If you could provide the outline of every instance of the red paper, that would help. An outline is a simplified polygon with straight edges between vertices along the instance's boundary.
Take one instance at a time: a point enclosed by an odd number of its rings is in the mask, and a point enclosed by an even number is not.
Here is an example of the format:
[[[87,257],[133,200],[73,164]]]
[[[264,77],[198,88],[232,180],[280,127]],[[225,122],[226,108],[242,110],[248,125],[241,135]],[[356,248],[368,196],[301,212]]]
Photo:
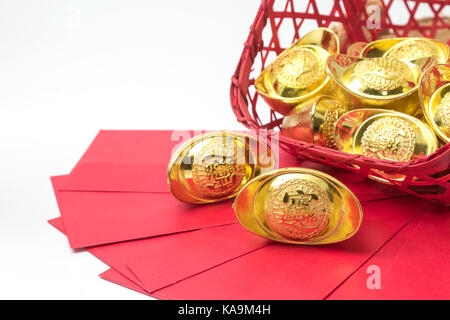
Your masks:
[[[342,283],[407,223],[412,219],[425,204],[422,200],[409,197],[363,204],[364,216],[363,225],[355,237],[339,244],[318,247],[296,246],[274,244],[228,261],[213,268],[207,263],[211,256],[215,256],[213,261],[217,261],[217,256],[222,255],[222,247],[213,252],[215,245],[203,251],[211,253],[202,255],[203,260],[196,257],[189,261],[189,253],[179,255],[181,250],[197,250],[189,242],[189,236],[198,231],[164,237],[132,241],[89,249],[89,251],[123,274],[137,286],[143,287],[146,282],[149,289],[153,282],[165,288],[154,292],[151,295],[163,299],[251,299],[255,298],[274,299],[323,299]],[[161,241],[162,245],[146,246],[145,242],[156,242],[160,239],[180,238],[184,236],[183,240],[176,243],[171,241]],[[124,260],[134,260],[132,271],[124,264]],[[186,264],[191,264],[191,276],[186,271]],[[171,263],[181,256],[185,258],[179,263]],[[201,236],[193,243],[202,244]],[[173,284],[177,278],[185,278],[177,283]],[[151,269],[146,273],[146,265]],[[173,274],[183,275],[173,278]],[[204,244],[210,240],[205,238]],[[161,270],[156,273],[151,270]]]
[[[126,244],[130,245],[130,243],[135,242],[138,247],[139,245],[139,240],[133,241],[120,243],[89,248],[86,250],[105,263],[119,272],[125,276],[136,285],[142,287],[143,285],[139,280],[132,272],[123,262],[123,256],[126,255]],[[47,221],[54,227],[64,234],[65,234],[64,226],[61,217]]]
[[[129,289],[136,291],[143,294],[150,295],[150,294],[141,287],[122,274],[116,270],[112,268],[111,268],[99,275],[102,279],[103,279],[122,286]]]
[[[425,205],[421,199],[409,197],[400,199],[379,201],[365,205],[363,209],[365,214],[362,227],[354,237],[346,241],[336,244],[324,246],[300,246],[277,244],[271,245],[255,251],[229,262],[191,277],[153,293],[152,296],[163,299],[323,299],[355,272],[359,267],[373,255],[421,210]],[[137,276],[143,278],[136,271]]]
[[[172,237],[165,242],[148,246],[143,250],[128,252],[125,262],[142,283],[147,291],[152,292],[226,262],[231,261],[251,252],[274,243],[251,233],[238,224],[232,225],[205,229]]]
[[[165,130],[166,131],[100,131],[88,149],[59,189],[64,190],[134,192],[168,192],[167,181],[167,168],[172,152],[185,140],[202,132]],[[348,183],[350,188],[361,197],[360,201],[371,200],[396,196],[402,194],[392,188],[360,177],[349,172],[306,161],[301,162],[295,157],[280,148],[274,146],[274,150],[279,152],[278,167],[292,167],[299,166],[313,168],[326,172]]]
[[[178,130],[167,130],[163,131],[153,130],[151,131],[100,131],[96,138],[72,171],[61,189],[66,190],[101,191],[134,192],[169,192],[167,184],[167,174],[168,164],[171,156],[182,143],[195,136],[206,131]],[[291,163],[297,163],[296,158],[292,157]]]
[[[450,236],[450,208],[431,204],[424,209],[418,217],[406,227],[376,255],[362,266],[353,276],[334,292],[330,295],[329,299],[450,299]],[[379,268],[379,282],[373,277],[378,275],[374,268]]]
[[[80,248],[115,242],[175,233],[213,226],[229,224],[237,222],[231,206],[231,200],[205,206],[191,205],[179,201],[170,194],[165,193],[96,192],[58,191],[57,186],[64,181],[65,176],[51,178],[55,188],[55,193],[71,248]]]
[[[238,224],[215,227],[160,237],[130,241],[88,248],[89,252],[124,275],[136,284],[150,292],[154,291],[221,264],[234,259],[272,243],[268,240],[248,232]],[[60,218],[48,222],[64,233]],[[136,271],[140,272],[137,278]],[[131,263],[133,267],[129,268]]]

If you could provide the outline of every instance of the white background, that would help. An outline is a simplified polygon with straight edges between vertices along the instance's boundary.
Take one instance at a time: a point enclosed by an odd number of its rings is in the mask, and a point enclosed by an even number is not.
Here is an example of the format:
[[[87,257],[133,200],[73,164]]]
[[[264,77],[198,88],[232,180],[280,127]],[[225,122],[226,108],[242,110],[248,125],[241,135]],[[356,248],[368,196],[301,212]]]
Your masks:
[[[50,175],[68,174],[100,129],[241,129],[230,107],[229,90],[231,76],[236,66],[251,24],[259,6],[259,0],[154,0],[102,1],[74,0],[70,1],[54,0],[0,0],[0,298],[81,299],[148,299],[143,295],[99,279],[98,274],[108,269],[104,264],[86,252],[73,253],[64,236],[52,228],[46,221],[59,215],[49,179]]]

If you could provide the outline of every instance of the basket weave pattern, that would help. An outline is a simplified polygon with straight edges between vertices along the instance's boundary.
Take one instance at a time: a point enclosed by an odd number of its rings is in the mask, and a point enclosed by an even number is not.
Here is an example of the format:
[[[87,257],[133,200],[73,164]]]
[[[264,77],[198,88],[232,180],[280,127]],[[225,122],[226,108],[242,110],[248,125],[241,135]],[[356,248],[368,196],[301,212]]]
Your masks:
[[[345,49],[349,43],[360,41],[370,41],[377,38],[383,30],[388,30],[397,36],[420,35],[433,38],[437,33],[450,29],[449,20],[441,17],[443,11],[450,9],[448,0],[418,0],[414,1],[398,0],[385,0],[382,4],[381,28],[369,30],[365,27],[366,13],[366,0],[335,0],[325,1],[305,0],[301,1],[287,0],[263,0],[251,28],[236,70],[232,78],[231,91],[231,104],[238,121],[250,129],[275,129],[280,126],[282,120],[281,116],[272,111],[258,95],[254,87],[255,78],[271,61],[302,34],[305,27],[329,27],[333,23],[340,23],[345,30],[346,40],[341,45],[341,49]],[[331,166],[347,169],[365,177],[369,175],[381,177],[377,170],[404,175],[403,181],[388,180],[397,188],[407,193],[445,204],[450,206],[450,143],[440,148],[429,156],[404,163],[370,158],[360,155],[350,154],[280,136],[280,146],[299,157],[324,163]],[[392,7],[402,5],[408,18],[405,24],[395,24],[391,19]],[[415,17],[418,10],[423,10],[425,6],[434,16],[431,24],[421,25]],[[328,8],[320,7],[328,3]]]

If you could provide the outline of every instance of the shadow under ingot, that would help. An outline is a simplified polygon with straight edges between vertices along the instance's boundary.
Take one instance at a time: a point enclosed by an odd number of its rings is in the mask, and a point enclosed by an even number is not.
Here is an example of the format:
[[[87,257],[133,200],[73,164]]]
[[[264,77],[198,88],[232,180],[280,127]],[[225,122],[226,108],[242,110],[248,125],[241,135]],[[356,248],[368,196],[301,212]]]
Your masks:
[[[298,140],[323,146],[330,148],[336,149],[334,137],[334,130],[335,124],[339,117],[347,111],[347,107],[343,105],[331,96],[321,96],[311,99],[298,105],[293,109],[284,117],[281,128],[281,135]]]
[[[179,200],[190,203],[207,203],[221,201],[232,197],[251,179],[263,173],[274,169],[276,165],[275,155],[267,143],[258,137],[244,134],[224,132],[215,132],[197,136],[185,142],[173,155],[168,165],[168,183],[171,193]]]
[[[434,66],[426,71],[422,76],[420,83],[419,92],[420,99],[423,113],[428,123],[433,129],[439,138],[445,143],[450,142],[450,64],[440,64]]]
[[[388,109],[405,113],[410,115],[415,116],[420,114],[420,107],[417,90],[421,74],[419,68],[394,58],[383,57],[371,58],[364,58],[354,57],[341,54],[330,56],[327,61],[327,72],[329,73],[333,89],[333,95],[340,101],[351,109],[362,108],[375,108]]]
[[[319,171],[305,168],[283,168],[266,173],[252,180],[237,194],[233,207],[237,218],[241,225],[251,232],[266,238],[283,243],[316,245],[340,242],[353,236],[360,227],[362,220],[362,209],[357,198],[344,184],[332,177]]]
[[[267,68],[265,68],[255,81],[255,86],[257,91],[269,105],[272,109],[284,115],[288,113],[293,107],[301,102],[319,94],[326,94],[329,89],[329,78],[326,71],[326,60],[330,54],[335,54],[339,52],[339,40],[335,33],[329,29],[325,28],[318,28],[307,34],[281,53]]]

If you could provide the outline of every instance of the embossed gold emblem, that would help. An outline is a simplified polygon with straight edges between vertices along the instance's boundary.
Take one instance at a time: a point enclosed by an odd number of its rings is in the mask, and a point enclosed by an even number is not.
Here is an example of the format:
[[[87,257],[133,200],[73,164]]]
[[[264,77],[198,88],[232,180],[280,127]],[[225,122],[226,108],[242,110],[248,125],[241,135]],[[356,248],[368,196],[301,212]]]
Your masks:
[[[395,58],[401,60],[405,60],[418,59],[428,57],[433,57],[433,49],[430,42],[420,39],[411,39],[413,40],[408,40],[401,42],[390,49],[390,50],[386,52],[386,57]]]
[[[265,215],[266,221],[270,228],[281,235],[294,239],[308,239],[320,234],[326,229],[330,218],[330,202],[325,191],[315,183],[311,181],[300,179],[293,179],[282,184],[275,189],[268,203]]]
[[[279,85],[290,88],[297,89],[303,89],[315,83],[325,75],[325,65],[316,57],[316,53],[310,48],[301,46],[285,52],[285,54],[274,61],[272,68],[273,76],[275,80],[275,86]]]
[[[334,136],[335,125],[340,116],[344,114],[348,109],[339,103],[334,103],[336,104],[331,105],[324,115],[324,119],[322,124],[319,129],[319,131],[323,136],[326,147],[334,149],[338,149],[336,143]]]
[[[408,79],[410,75],[410,69],[406,64],[398,60],[384,57],[373,58],[361,60],[357,62],[353,72],[354,76],[364,85],[370,89],[377,90],[387,91],[396,89],[402,86]]]
[[[237,145],[230,139],[225,141],[221,138],[217,138],[206,145],[195,155],[192,173],[194,183],[200,193],[206,196],[219,196],[227,194],[239,187],[245,175],[245,161],[244,150],[239,150]]]
[[[442,99],[438,110],[439,116],[442,122],[442,125],[448,130],[450,130],[450,92],[447,92]]]
[[[262,237],[283,243],[316,245],[340,242],[353,236],[358,230],[362,220],[362,208],[357,198],[344,184],[333,177],[317,170],[295,167],[297,168],[284,168],[271,171],[249,181],[237,195],[233,206],[238,222],[251,232]]]
[[[409,161],[413,155],[416,142],[415,131],[407,122],[401,119],[393,117],[386,117],[375,121],[367,127],[361,140],[361,144],[362,154],[366,156],[386,160],[403,161]]]

